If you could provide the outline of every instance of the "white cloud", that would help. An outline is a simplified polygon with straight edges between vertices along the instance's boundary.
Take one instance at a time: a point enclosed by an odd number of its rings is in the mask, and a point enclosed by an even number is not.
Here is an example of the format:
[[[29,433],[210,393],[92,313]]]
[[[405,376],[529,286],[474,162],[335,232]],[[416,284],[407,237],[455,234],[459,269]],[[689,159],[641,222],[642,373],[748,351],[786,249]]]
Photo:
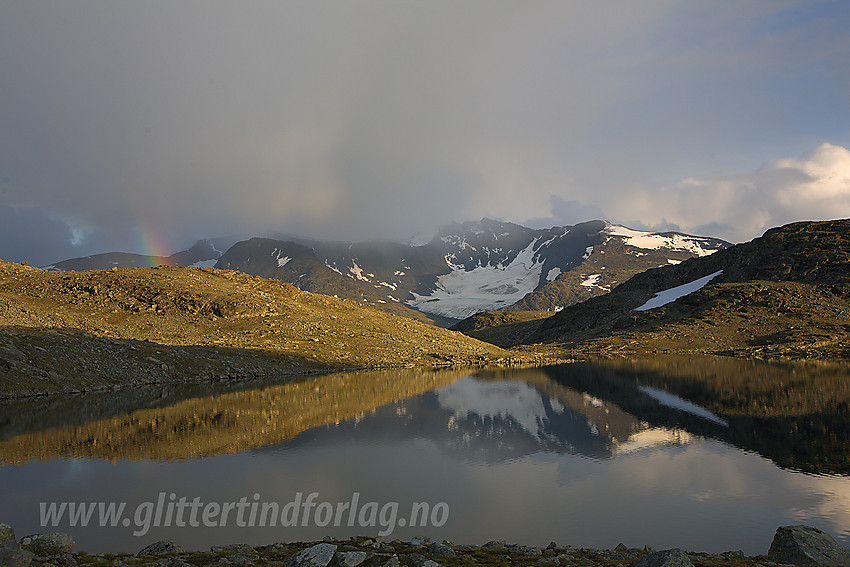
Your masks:
[[[687,232],[710,234],[736,242],[749,240],[760,235],[769,228],[800,220],[823,220],[850,217],[850,150],[841,146],[825,143],[799,157],[771,160],[756,171],[737,174],[684,178],[674,186],[656,190],[638,190],[610,207],[609,212],[619,220],[656,228],[676,227]]]

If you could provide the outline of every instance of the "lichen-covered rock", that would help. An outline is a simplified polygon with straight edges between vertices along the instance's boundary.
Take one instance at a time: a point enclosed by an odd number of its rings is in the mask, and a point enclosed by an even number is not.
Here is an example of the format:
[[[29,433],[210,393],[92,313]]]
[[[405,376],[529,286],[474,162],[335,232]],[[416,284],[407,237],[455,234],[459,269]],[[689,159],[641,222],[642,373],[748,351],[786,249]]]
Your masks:
[[[290,567],[327,567],[330,562],[333,558],[338,545],[327,543],[320,543],[305,549],[289,559],[286,564]]]
[[[178,557],[165,557],[158,560],[151,564],[155,567],[193,567],[189,563]]]
[[[768,553],[769,559],[777,563],[792,564],[842,565],[850,565],[850,550],[841,546],[828,534],[814,527],[798,525],[779,527],[775,534]]]
[[[362,564],[370,555],[368,552],[360,551],[351,551],[347,552],[340,552],[336,553],[329,567],[356,567]]]
[[[377,554],[371,556],[361,564],[361,567],[400,567],[401,564],[397,555]]]
[[[11,567],[27,567],[32,560],[33,555],[30,551],[21,549],[12,527],[5,524],[0,524],[0,565]]]
[[[255,554],[237,553],[224,557],[219,560],[219,565],[227,565],[233,567],[253,567],[255,564],[259,556]]]
[[[185,551],[183,548],[171,541],[161,540],[145,547],[136,554],[139,557],[154,556],[172,553],[181,553]]]
[[[686,553],[680,549],[675,548],[673,549],[665,550],[649,553],[634,563],[634,567],[695,567]]]
[[[456,553],[452,547],[448,545],[439,543],[432,543],[428,548],[429,553],[437,557],[452,557],[456,556]]]
[[[27,536],[21,539],[20,543],[22,548],[32,552],[37,556],[49,556],[74,552],[75,543],[74,539],[69,535],[62,533],[51,533],[49,534],[38,534]]]

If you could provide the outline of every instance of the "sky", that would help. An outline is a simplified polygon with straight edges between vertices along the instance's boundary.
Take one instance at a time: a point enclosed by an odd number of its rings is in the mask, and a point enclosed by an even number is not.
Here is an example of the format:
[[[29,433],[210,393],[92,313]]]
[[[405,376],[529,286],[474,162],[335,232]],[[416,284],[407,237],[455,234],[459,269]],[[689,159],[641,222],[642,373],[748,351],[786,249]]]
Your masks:
[[[426,240],[448,222],[494,218],[540,228],[601,218],[639,229],[677,230],[743,242],[787,221],[850,218],[850,2],[802,0],[501,1],[359,1],[77,0],[4,0],[0,9],[0,258],[39,265],[104,251],[169,254],[188,247],[198,238],[280,232],[320,238]]]

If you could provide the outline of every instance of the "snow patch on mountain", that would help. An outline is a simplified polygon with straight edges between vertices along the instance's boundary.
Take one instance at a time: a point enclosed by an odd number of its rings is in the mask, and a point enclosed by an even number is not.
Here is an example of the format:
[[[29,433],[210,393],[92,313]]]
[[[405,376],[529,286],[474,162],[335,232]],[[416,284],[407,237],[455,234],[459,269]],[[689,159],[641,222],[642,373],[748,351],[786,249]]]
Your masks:
[[[345,275],[334,265],[332,265],[326,260],[324,260],[324,265],[335,272],[341,275]]]
[[[438,276],[435,288],[429,295],[412,294],[414,299],[406,301],[407,305],[428,313],[456,319],[463,319],[481,311],[495,309],[515,303],[534,290],[540,281],[543,265],[535,260],[535,246],[540,238],[535,238],[509,265],[484,266],[480,265],[471,270],[466,270],[463,264],[454,264],[454,254],[445,255],[446,264],[452,269],[449,273]]]
[[[349,268],[350,276],[348,276],[362,281],[369,282],[371,281],[368,278],[364,276],[364,272],[362,268],[355,262],[357,261],[352,261],[353,266]]]
[[[722,273],[722,269],[709,275],[688,283],[656,293],[655,296],[639,307],[635,308],[635,311],[644,311],[666,305],[680,298],[690,294],[704,287],[709,281]]]
[[[550,269],[548,273],[547,272],[546,280],[548,281],[552,281],[556,279],[560,274],[561,273],[561,269],[557,267],[553,267],[555,268]]]
[[[608,225],[603,231],[610,236],[618,236],[623,238],[624,244],[638,248],[655,250],[662,249],[671,249],[687,251],[698,256],[707,256],[717,251],[708,239],[675,233],[665,234],[634,230],[620,225]]]
[[[292,258],[288,256],[284,256],[286,257],[278,257],[277,262],[277,267],[281,267],[285,266],[288,262],[292,260]]]

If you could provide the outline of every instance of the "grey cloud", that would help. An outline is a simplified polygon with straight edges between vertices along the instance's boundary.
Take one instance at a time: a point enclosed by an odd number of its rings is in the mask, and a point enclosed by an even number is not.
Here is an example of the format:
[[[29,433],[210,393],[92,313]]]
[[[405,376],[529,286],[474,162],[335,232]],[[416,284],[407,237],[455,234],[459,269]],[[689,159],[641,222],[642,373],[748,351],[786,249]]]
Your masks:
[[[775,155],[787,155],[802,136],[828,140],[847,130],[846,89],[827,68],[843,69],[850,55],[846,34],[847,14],[835,6],[792,2],[760,3],[720,2],[708,9],[675,0],[597,3],[561,1],[519,5],[512,2],[259,2],[246,4],[212,1],[97,2],[86,0],[57,4],[12,0],[0,6],[0,133],[0,177],[11,190],[0,196],[0,205],[59,219],[87,236],[78,250],[92,252],[120,248],[140,252],[140,240],[155,235],[167,252],[187,247],[198,237],[278,231],[336,238],[403,237],[432,232],[447,222],[491,216],[516,221],[550,218],[560,223],[606,212],[656,225],[660,216],[622,210],[643,187],[669,187],[672,180],[705,171],[706,155],[721,154],[720,169],[745,160],[769,136]],[[671,222],[686,226],[693,221],[664,213]],[[700,227],[729,219],[711,218],[695,221]],[[0,237],[11,238],[11,224],[0,226]],[[817,104],[797,104],[817,92]]]
[[[37,266],[44,266],[57,261],[78,255],[80,251],[71,244],[74,236],[70,227],[59,219],[52,218],[37,210],[20,210],[5,206],[0,206],[0,224],[3,228],[4,237],[0,239],[0,260],[16,262],[25,262]]]
[[[552,195],[549,200],[551,208],[551,216],[529,219],[524,224],[533,227],[543,227],[572,225],[589,220],[605,220],[607,216],[600,207],[594,204],[585,204],[575,200],[567,200],[557,195]]]

